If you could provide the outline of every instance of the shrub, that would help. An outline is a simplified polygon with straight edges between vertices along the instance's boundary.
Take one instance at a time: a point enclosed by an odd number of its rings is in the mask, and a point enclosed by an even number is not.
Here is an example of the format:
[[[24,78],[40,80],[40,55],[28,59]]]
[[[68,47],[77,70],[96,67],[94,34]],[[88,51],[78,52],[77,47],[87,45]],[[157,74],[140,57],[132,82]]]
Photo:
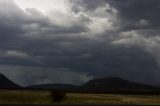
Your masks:
[[[61,102],[66,99],[66,93],[60,91],[54,90],[55,91],[51,91],[51,97],[53,102],[57,102],[57,103]]]

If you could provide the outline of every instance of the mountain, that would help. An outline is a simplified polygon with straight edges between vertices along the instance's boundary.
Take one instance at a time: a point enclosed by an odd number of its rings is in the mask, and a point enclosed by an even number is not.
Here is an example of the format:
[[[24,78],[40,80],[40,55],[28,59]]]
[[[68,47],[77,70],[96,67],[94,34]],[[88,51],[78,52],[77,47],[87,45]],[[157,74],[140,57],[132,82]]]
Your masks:
[[[83,85],[79,86],[75,86],[70,84],[47,84],[33,85],[26,87],[29,89],[50,89],[63,90],[69,92],[75,92],[96,93],[114,93],[116,92],[121,93],[122,91],[126,93],[126,91],[130,93],[140,93],[138,94],[147,93],[143,91],[150,91],[156,91],[157,94],[157,91],[160,91],[160,87],[157,87],[149,85],[142,84],[134,82],[129,81],[124,79],[113,77],[106,77],[108,78],[104,78],[94,79],[89,81]]]
[[[94,79],[89,81],[80,87],[83,89],[89,90],[100,91],[104,90],[108,91],[107,90],[111,91],[112,89],[112,91],[115,90],[160,90],[160,87],[157,87],[149,85],[142,84],[134,82],[133,82],[119,78],[113,77],[106,77],[108,78],[104,78]]]
[[[5,76],[2,74],[0,74],[0,89],[17,89],[21,88],[21,87],[10,80]]]
[[[78,92],[83,93],[81,92],[90,93],[126,93],[143,94],[160,94],[160,87],[153,86],[144,84],[136,83],[138,82],[133,82],[123,79],[114,77],[110,77],[104,78],[93,79],[80,86],[75,86],[71,84],[61,84],[55,83],[51,84],[47,84],[31,85],[24,88],[25,87],[21,87],[10,80],[2,74],[0,74],[0,89],[35,89],[51,90],[53,89],[58,90],[62,90],[68,92]]]

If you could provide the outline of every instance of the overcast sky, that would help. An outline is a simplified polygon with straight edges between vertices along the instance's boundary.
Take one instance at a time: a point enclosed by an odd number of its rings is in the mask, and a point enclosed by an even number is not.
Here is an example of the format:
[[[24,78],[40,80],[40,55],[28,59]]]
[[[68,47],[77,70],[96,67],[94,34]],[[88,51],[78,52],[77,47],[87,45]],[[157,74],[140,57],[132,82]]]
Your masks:
[[[32,84],[51,83],[59,83],[82,84],[94,78],[112,76],[124,78],[133,81],[150,84],[158,85],[160,86],[160,11],[160,0],[0,0],[0,72],[4,74],[9,78],[19,84],[25,86]]]

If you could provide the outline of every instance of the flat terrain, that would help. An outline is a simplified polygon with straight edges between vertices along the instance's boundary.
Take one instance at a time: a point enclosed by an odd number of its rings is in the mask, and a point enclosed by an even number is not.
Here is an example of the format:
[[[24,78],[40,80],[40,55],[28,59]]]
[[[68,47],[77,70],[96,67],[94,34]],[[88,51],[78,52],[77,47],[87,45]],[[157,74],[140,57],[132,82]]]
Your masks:
[[[67,99],[60,104],[110,104],[108,105],[114,104],[112,105],[119,104],[120,106],[120,104],[124,105],[123,104],[127,105],[129,104],[146,105],[160,105],[160,95],[139,95],[128,95],[110,94],[89,94],[71,93],[67,93]],[[54,104],[52,97],[50,95],[50,91],[39,91],[21,90],[0,90],[0,104]]]

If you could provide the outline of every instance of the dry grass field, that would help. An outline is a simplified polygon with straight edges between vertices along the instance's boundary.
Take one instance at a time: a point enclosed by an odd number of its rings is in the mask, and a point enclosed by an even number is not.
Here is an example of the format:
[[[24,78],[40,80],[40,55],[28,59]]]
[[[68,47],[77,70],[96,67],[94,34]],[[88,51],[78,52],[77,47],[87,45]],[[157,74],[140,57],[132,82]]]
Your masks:
[[[160,105],[160,96],[158,95],[137,95],[128,95],[110,94],[89,94],[71,93],[67,93],[67,98],[63,101],[60,103],[65,104],[130,104],[147,105]],[[51,96],[51,92],[49,91],[37,91],[17,90],[0,90],[0,104],[52,104],[54,103],[52,98]]]

